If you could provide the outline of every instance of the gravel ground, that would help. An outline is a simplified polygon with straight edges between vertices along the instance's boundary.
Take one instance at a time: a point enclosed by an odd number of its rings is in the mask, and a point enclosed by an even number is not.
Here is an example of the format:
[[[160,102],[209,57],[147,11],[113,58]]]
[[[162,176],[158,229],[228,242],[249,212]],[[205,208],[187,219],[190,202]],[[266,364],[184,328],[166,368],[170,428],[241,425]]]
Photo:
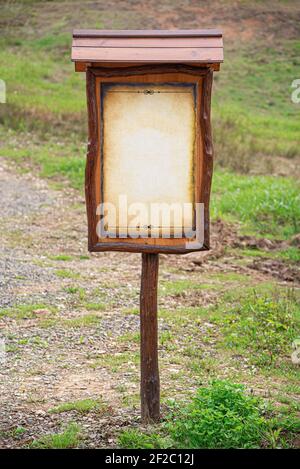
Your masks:
[[[40,180],[29,174],[18,175],[14,167],[0,161],[1,244],[0,249],[0,338],[5,345],[6,353],[1,355],[0,382],[1,407],[0,426],[0,448],[26,447],[43,435],[60,431],[68,422],[78,421],[84,434],[78,446],[89,447],[115,446],[119,427],[139,424],[138,396],[139,388],[138,345],[139,318],[137,314],[127,314],[137,311],[139,298],[140,256],[136,254],[117,253],[87,254],[85,203],[81,195],[71,190],[56,191]],[[231,255],[224,255],[224,245],[237,243],[237,234],[219,221],[214,224],[212,237],[214,248],[212,253],[196,254],[181,257],[173,256],[161,256],[160,283],[163,292],[165,282],[187,280],[198,282],[207,274],[234,273],[249,276],[249,284],[254,284],[271,278],[271,272],[263,272],[235,262]],[[188,295],[182,292],[160,296],[160,308],[170,310],[181,307],[208,306],[218,301],[219,291],[191,289]],[[160,353],[165,386],[176,392],[193,390],[197,384],[187,378],[177,382],[171,376],[183,372],[181,358],[172,358],[172,352],[162,345]],[[180,341],[194,334],[204,358],[213,358],[217,356],[214,326],[208,322],[198,324],[185,324],[180,334]],[[104,400],[107,410],[80,415],[75,411],[59,414],[49,413],[49,409],[61,403],[87,398]],[[160,333],[170,333],[170,323],[162,316],[159,320]],[[247,363],[238,362],[237,368],[248,367]],[[16,434],[16,429],[21,427],[25,429],[21,434]],[[210,338],[209,343],[202,340],[207,334]],[[118,364],[118,357],[123,357],[122,362]]]

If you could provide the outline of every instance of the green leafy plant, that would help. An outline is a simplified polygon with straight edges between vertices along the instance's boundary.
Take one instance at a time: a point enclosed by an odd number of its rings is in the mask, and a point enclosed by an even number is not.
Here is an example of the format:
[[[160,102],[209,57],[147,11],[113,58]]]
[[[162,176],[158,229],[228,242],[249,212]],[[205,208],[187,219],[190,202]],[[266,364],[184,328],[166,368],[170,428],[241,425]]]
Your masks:
[[[196,396],[189,405],[183,408],[175,405],[169,419],[167,428],[177,448],[252,448],[259,447],[262,440],[268,429],[267,422],[263,414],[262,404],[259,399],[247,394],[243,385],[234,384],[226,381],[215,381],[209,386],[198,390]]]

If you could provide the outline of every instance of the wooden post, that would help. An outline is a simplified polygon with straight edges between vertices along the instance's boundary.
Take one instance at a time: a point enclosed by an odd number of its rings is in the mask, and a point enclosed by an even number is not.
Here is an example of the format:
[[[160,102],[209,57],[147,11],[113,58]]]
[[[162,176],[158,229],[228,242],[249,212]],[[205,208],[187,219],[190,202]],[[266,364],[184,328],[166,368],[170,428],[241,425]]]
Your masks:
[[[159,262],[159,254],[152,254],[142,253],[142,260],[141,288],[140,295],[140,315],[141,349],[141,413],[142,421],[146,423],[158,421],[160,417],[160,388],[158,362],[158,345],[157,306],[157,290]]]

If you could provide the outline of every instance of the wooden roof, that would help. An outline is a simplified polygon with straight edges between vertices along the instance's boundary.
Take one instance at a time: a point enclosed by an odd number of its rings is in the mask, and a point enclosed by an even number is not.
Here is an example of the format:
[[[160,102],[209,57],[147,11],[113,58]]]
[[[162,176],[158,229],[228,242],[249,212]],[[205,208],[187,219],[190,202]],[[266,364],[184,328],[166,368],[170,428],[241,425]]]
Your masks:
[[[206,30],[74,30],[73,34],[72,53],[72,61],[78,63],[82,62],[103,63],[107,62],[114,63],[192,63],[196,64],[207,63],[220,64],[223,60],[223,43],[221,31],[212,29]]]

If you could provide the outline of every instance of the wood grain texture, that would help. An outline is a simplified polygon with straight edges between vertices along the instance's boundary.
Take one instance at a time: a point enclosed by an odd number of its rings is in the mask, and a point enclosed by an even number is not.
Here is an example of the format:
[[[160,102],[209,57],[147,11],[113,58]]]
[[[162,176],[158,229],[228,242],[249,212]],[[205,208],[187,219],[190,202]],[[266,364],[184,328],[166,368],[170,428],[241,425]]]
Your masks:
[[[150,253],[157,254],[161,253],[168,254],[185,254],[197,251],[205,251],[209,249],[207,244],[205,243],[197,248],[187,248],[183,242],[181,246],[177,244],[171,245],[170,243],[167,245],[163,245],[162,243],[152,244],[133,242],[128,242],[128,240],[113,239],[110,241],[102,241],[95,244],[93,246],[90,250],[91,252],[95,252],[116,251],[121,252],[144,253]]]
[[[201,199],[204,204],[204,243],[209,250],[210,244],[209,210],[211,186],[213,170],[213,148],[211,122],[211,97],[213,78],[213,73],[210,69],[204,77],[203,82],[203,91],[201,101],[200,122],[200,126],[203,136],[202,140],[203,144],[203,167],[201,172],[202,176],[201,193]]]
[[[122,63],[132,62],[137,63],[209,63],[220,64],[223,60],[223,41],[221,31],[215,30],[175,30],[173,31],[161,30],[76,30],[73,32],[72,55],[72,60],[76,62],[84,62],[105,63],[109,62]]]
[[[158,362],[158,334],[157,311],[157,293],[159,262],[159,254],[142,254],[142,268],[141,279],[140,302],[140,332],[141,340],[140,344],[141,364],[141,415],[144,423],[148,423],[158,421],[160,416],[160,386]]]
[[[89,135],[87,149],[87,155],[85,175],[85,191],[88,226],[88,246],[89,250],[92,250],[98,240],[96,230],[97,223],[96,212],[97,205],[96,198],[95,176],[97,164],[98,148],[99,148],[98,141],[98,134],[97,130],[98,122],[98,113],[96,97],[96,76],[88,69],[86,76],[87,107],[88,113],[88,129]]]
[[[73,40],[73,47],[117,48],[148,48],[146,47],[155,48],[181,48],[192,47],[197,48],[206,47],[213,48],[215,47],[222,48],[223,42],[221,37],[195,37],[171,38],[167,37],[163,38],[147,38],[143,37],[139,38],[135,37],[135,38],[130,37],[120,38],[86,37],[78,38],[74,37]]]
[[[136,62],[163,63],[194,62],[199,63],[203,62],[208,63],[223,62],[223,48],[211,47],[175,47],[163,48],[143,47],[145,48],[132,47],[126,48],[118,47],[78,47],[72,46],[72,61],[110,62]]]

